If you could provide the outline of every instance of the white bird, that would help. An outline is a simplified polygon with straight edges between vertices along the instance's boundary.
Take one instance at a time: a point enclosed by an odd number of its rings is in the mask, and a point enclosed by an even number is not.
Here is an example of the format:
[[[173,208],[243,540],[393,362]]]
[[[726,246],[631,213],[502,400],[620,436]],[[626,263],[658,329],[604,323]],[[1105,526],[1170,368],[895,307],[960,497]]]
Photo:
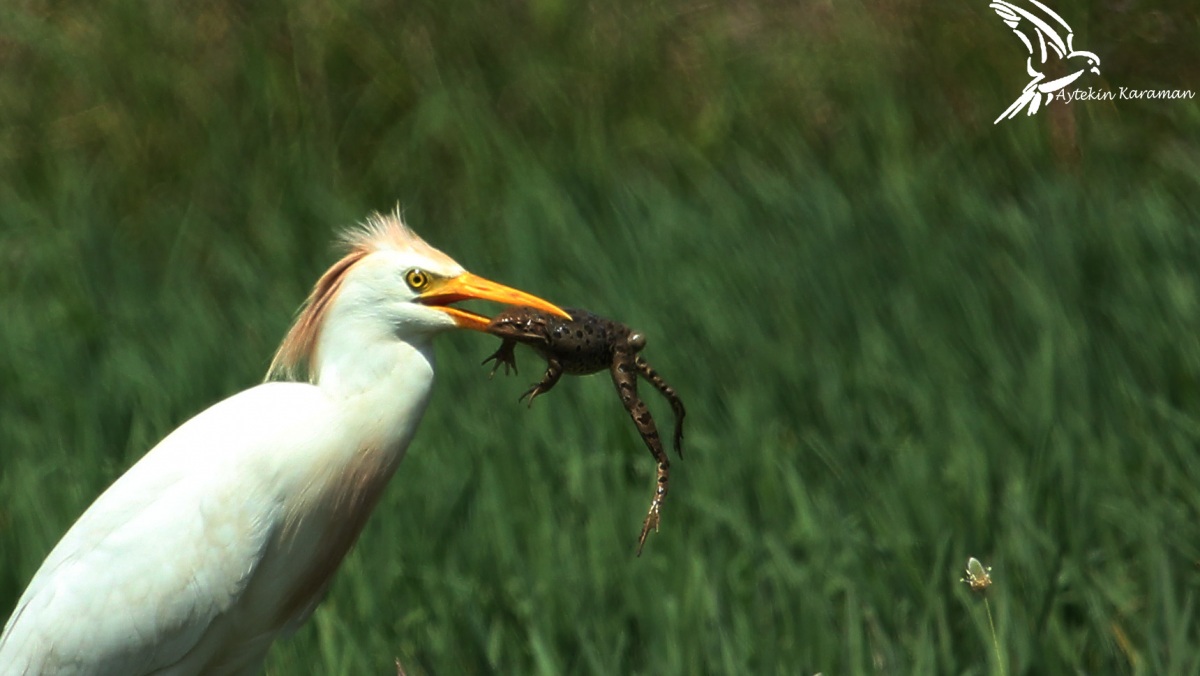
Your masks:
[[[256,674],[273,640],[303,624],[320,601],[338,564],[354,543],[411,440],[428,401],[434,373],[433,336],[453,328],[484,329],[488,318],[446,305],[464,299],[483,299],[568,315],[543,299],[474,276],[409,230],[397,215],[375,216],[345,237],[350,251],[320,278],[273,360],[267,379],[307,369],[309,382],[267,382],[220,401],[173,431],[97,498],[57,544],[33,578],[0,635],[0,674]]]
[[[994,122],[1015,117],[1023,109],[1028,107],[1028,115],[1033,115],[1041,107],[1043,94],[1047,105],[1052,100],[1054,93],[1071,84],[1086,72],[1100,73],[1098,56],[1090,51],[1074,50],[1072,29],[1058,14],[1037,0],[1028,0],[1041,11],[1041,16],[1003,0],[995,0],[989,5],[1022,42],[1029,53],[1027,60],[1027,71],[1032,79],[1026,86],[1021,94]],[[1046,66],[1052,52],[1063,62],[1074,62],[1073,71],[1068,75],[1044,82],[1046,75],[1033,66],[1036,57],[1039,66]],[[1066,33],[1065,40],[1059,30]]]

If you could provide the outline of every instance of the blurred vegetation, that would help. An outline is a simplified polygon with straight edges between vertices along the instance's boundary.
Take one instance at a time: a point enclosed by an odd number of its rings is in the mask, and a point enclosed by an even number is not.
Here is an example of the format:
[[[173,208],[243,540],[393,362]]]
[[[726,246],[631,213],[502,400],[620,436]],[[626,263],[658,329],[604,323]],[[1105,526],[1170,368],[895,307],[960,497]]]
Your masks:
[[[525,352],[521,378],[488,380],[478,363],[495,345],[477,334],[443,339],[436,397],[404,465],[315,619],[271,654],[268,673],[387,674],[398,656],[409,673],[997,673],[983,608],[959,580],[968,555],[993,566],[992,606],[1008,673],[1200,673],[1200,550],[1200,230],[1200,108],[1195,101],[1078,102],[992,125],[1026,83],[1023,47],[985,3],[608,2],[510,1],[473,6],[352,0],[282,3],[15,0],[0,10],[0,608],[10,608],[52,544],[98,493],[168,431],[209,404],[259,381],[292,313],[332,256],[335,229],[400,202],[411,225],[474,271],[550,298],[624,319],[651,337],[646,354],[689,406],[685,461],[677,462],[662,528],[637,560],[632,548],[653,483],[653,465],[605,378],[566,381],[528,412],[514,400],[537,369]],[[1081,86],[1200,90],[1200,14],[1190,1],[1060,1],[1052,5],[1076,30],[1076,46],[1100,54],[1102,73]],[[664,427],[671,413],[650,400]]]

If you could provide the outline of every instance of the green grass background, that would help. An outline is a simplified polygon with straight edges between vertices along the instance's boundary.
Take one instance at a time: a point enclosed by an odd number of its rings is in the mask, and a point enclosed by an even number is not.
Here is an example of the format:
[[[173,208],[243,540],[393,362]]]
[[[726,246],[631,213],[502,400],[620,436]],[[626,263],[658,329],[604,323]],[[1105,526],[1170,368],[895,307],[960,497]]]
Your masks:
[[[406,460],[314,620],[270,654],[268,674],[393,674],[396,656],[412,674],[999,673],[982,604],[959,580],[968,555],[994,567],[990,600],[1007,673],[1200,674],[1200,229],[1200,105],[1195,101],[1081,102],[992,125],[1025,84],[1023,48],[984,2],[617,2],[507,1],[489,4],[320,0],[284,3],[17,0],[0,8],[0,618],[69,524],[105,486],[176,425],[213,402],[258,382],[307,289],[333,258],[335,230],[401,202],[411,226],[477,273],[638,326],[650,339],[645,354],[688,404],[686,458],[676,463],[661,530],[635,559],[635,540],[653,484],[653,465],[606,377],[566,380],[528,411],[515,400],[539,371],[532,353],[520,352],[521,377],[488,379],[479,362],[496,344],[478,333],[441,339],[435,398]],[[1054,3],[1102,65],[1082,86],[1200,90],[1200,17],[1190,1]],[[661,429],[671,425],[669,408],[650,398]]]

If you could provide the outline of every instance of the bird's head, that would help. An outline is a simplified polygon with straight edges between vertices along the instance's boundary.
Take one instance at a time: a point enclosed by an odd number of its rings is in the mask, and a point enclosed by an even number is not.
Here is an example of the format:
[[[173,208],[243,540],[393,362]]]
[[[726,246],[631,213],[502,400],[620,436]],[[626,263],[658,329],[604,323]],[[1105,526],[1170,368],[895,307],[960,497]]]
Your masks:
[[[450,304],[471,299],[494,301],[511,306],[530,307],[569,318],[563,310],[543,299],[472,274],[448,256],[423,241],[401,221],[398,212],[388,215],[372,215],[364,225],[348,232],[343,238],[350,251],[320,278],[276,354],[267,376],[292,375],[306,362],[311,380],[316,380],[320,353],[325,349],[353,349],[352,345],[325,345],[329,342],[387,340],[424,341],[434,334],[456,328],[486,331],[490,318]]]
[[[1068,56],[1068,60],[1074,63],[1080,63],[1082,69],[1086,70],[1098,75],[1100,74],[1099,66],[1100,62],[1100,58],[1096,54],[1089,51],[1081,50],[1071,52]]]

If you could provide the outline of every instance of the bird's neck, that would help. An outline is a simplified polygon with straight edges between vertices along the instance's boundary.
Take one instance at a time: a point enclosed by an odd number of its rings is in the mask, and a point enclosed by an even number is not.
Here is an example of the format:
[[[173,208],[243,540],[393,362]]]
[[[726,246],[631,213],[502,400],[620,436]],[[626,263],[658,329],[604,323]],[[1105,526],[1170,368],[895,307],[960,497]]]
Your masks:
[[[377,447],[403,449],[411,438],[424,412],[432,388],[434,369],[433,346],[429,336],[419,336],[402,340],[387,331],[343,325],[322,335],[318,359],[316,384],[342,408],[345,416],[344,424],[357,430],[364,443]]]
[[[329,438],[313,445],[320,451],[294,474],[296,490],[284,499],[286,514],[280,535],[282,552],[278,565],[287,591],[283,602],[272,609],[272,620],[280,626],[293,625],[305,618],[319,600],[338,564],[357,538],[402,459],[422,417],[430,395],[434,370],[432,344],[429,340],[401,340],[392,334],[370,332],[370,326],[357,327],[343,322],[335,330],[322,335],[318,356],[316,385],[330,400],[334,409]]]

